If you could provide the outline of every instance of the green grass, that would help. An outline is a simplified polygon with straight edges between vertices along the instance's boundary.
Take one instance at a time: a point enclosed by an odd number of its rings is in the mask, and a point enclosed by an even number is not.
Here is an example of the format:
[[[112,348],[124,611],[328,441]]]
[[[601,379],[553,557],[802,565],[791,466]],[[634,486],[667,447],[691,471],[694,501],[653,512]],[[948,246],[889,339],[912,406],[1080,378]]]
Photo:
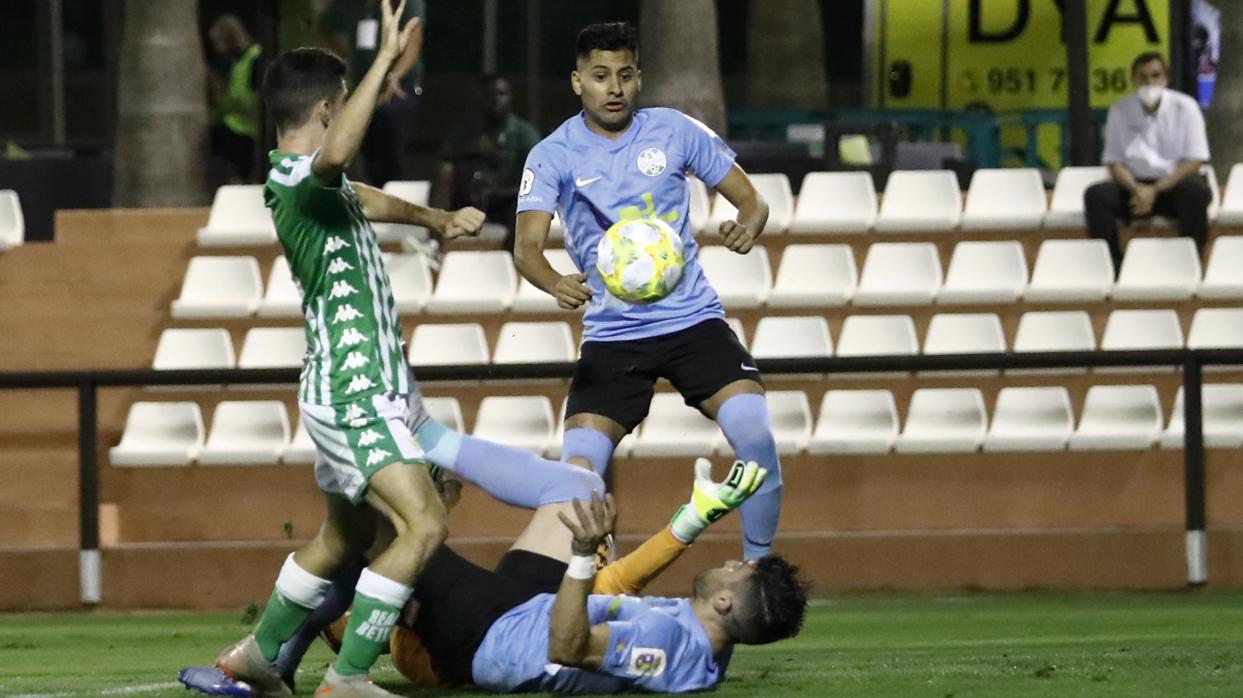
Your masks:
[[[830,597],[816,601],[800,638],[771,646],[738,649],[719,696],[926,696],[936,698],[980,696],[1189,696],[1237,696],[1243,694],[1243,591],[1190,593],[976,594],[947,597],[876,595]],[[78,613],[0,616],[0,694],[81,695],[187,696],[184,690],[169,685],[182,665],[210,662],[216,651],[248,630],[236,614],[145,613],[141,614]],[[299,695],[310,695],[330,656],[317,645],[299,676]],[[401,691],[400,678],[383,658],[374,675],[383,685]]]

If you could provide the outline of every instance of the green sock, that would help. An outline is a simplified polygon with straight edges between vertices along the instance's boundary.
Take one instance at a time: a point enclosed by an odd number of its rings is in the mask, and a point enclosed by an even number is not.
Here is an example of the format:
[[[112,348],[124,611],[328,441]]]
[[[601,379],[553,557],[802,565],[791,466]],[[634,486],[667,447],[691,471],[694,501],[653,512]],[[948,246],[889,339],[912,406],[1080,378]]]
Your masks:
[[[351,608],[351,613],[335,667],[338,674],[345,676],[366,674],[377,659],[383,649],[388,644],[390,632],[399,616],[400,608],[358,592]]]
[[[274,661],[282,644],[293,636],[312,611],[284,597],[278,590],[274,590],[254,632],[257,643],[267,661]]]

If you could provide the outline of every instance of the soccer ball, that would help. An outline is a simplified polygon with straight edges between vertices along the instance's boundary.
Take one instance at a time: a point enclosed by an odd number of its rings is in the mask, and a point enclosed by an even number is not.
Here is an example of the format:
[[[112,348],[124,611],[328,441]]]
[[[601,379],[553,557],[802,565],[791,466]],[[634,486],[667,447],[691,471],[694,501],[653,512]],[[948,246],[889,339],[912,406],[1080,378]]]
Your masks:
[[[678,234],[664,221],[654,218],[640,218],[616,222],[604,233],[597,247],[597,269],[607,290],[618,298],[632,303],[651,302],[664,297],[673,291],[681,278],[685,262],[683,255],[683,244]]]

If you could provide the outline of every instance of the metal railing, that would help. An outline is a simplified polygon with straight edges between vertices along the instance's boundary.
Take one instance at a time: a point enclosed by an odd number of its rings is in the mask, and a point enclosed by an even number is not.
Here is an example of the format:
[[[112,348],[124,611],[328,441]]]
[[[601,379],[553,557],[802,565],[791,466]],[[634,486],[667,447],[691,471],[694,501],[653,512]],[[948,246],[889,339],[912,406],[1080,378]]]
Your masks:
[[[1185,546],[1188,585],[1203,585],[1207,580],[1205,465],[1202,420],[1202,366],[1243,363],[1243,349],[1172,349],[1166,350],[963,354],[771,359],[757,359],[757,367],[765,374],[853,373],[1016,369],[1181,366],[1184,391],[1184,454]],[[99,496],[97,426],[97,390],[102,387],[118,387],[297,383],[299,369],[244,369],[176,370],[135,369],[34,372],[0,372],[0,389],[76,389],[78,393],[79,450],[80,596],[83,604],[96,604],[100,601]],[[479,380],[515,380],[572,377],[574,362],[557,363],[420,367],[416,373],[420,382]]]

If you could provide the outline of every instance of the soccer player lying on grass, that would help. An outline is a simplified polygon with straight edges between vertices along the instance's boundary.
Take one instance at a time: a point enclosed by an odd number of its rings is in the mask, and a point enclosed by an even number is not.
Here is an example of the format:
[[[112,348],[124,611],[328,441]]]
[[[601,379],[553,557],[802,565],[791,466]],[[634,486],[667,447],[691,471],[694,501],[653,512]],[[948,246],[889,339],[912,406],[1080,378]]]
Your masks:
[[[387,641],[389,628],[410,596],[418,571],[445,537],[444,513],[428,467],[447,468],[506,502],[529,508],[586,497],[604,487],[595,473],[452,432],[429,417],[402,351],[401,332],[390,285],[370,220],[424,225],[450,238],[479,231],[484,215],[473,208],[449,212],[415,206],[347,179],[343,172],[358,151],[390,68],[403,52],[416,23],[399,26],[404,1],[395,10],[383,0],[380,42],[375,62],[347,100],[346,64],[328,51],[301,48],[277,56],[264,75],[263,98],[277,128],[278,148],[270,154],[271,166],[264,192],[284,252],[301,293],[308,348],[298,399],[301,418],[316,446],[315,478],[326,499],[326,516],[318,535],[286,560],[255,633],[224,652],[218,666],[262,695],[290,695],[274,663],[279,650],[323,601],[336,578],[372,546],[379,517],[385,519],[397,535],[357,578],[352,628],[322,686],[336,698],[391,695],[369,682],[366,674]]]
[[[782,477],[761,377],[751,356],[726,324],[722,305],[699,264],[697,243],[689,217],[688,174],[692,173],[739,209],[735,219],[722,222],[718,230],[725,248],[742,255],[751,251],[767,220],[768,206],[735,160],[735,153],[709,127],[674,109],[636,107],[641,85],[636,32],[628,23],[589,25],[578,34],[576,66],[569,83],[582,102],[582,111],[568,119],[529,153],[519,190],[515,262],[520,274],[568,310],[585,306],[584,337],[567,404],[562,458],[604,474],[617,443],[647,416],[657,378],[666,377],[690,405],[716,421],[739,459],[757,462],[769,472],[764,488],[742,508],[743,555],[751,561],[768,553],[778,524],[782,497]],[[598,268],[598,247],[610,227],[637,223],[656,229],[670,229],[681,241],[685,265],[678,283],[662,297],[635,302],[610,293]],[[566,227],[565,245],[580,273],[560,274],[543,255],[553,213],[559,210]]]
[[[734,643],[761,644],[796,635],[807,607],[804,586],[794,577],[798,570],[776,556],[749,563],[731,562],[696,576],[692,599],[632,598],[615,594],[636,593],[678,557],[709,524],[736,508],[761,486],[765,472],[754,463],[736,462],[723,483],[712,483],[707,460],[696,462],[696,486],[690,503],[680,508],[669,525],[629,555],[595,573],[597,547],[612,528],[612,502],[595,496],[588,508],[578,502],[542,507],[494,572],[472,565],[442,545],[432,557],[416,585],[411,628],[398,627],[392,636],[393,664],[414,683],[425,686],[474,685],[497,692],[542,690],[569,693],[636,691],[679,692],[710,688],[723,679]],[[210,693],[241,696],[227,680],[218,682]]]

